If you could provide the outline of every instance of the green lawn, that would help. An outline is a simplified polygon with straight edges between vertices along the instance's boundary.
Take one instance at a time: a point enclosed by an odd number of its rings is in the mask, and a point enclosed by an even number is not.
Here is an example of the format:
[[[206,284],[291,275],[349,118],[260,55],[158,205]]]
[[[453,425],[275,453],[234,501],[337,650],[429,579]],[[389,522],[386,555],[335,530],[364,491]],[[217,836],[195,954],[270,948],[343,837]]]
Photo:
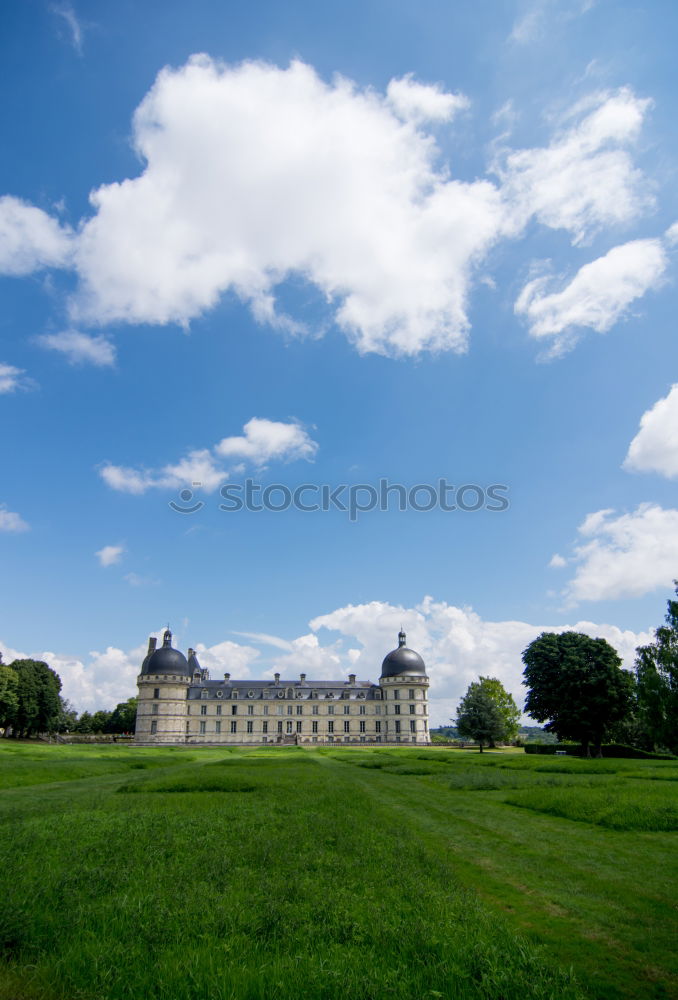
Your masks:
[[[266,1000],[378,1000],[532,1000],[570,1000],[592,998],[655,1000],[678,996],[675,910],[678,762],[548,760],[536,756],[439,750],[337,749],[184,750],[26,745],[0,742],[0,1000]]]

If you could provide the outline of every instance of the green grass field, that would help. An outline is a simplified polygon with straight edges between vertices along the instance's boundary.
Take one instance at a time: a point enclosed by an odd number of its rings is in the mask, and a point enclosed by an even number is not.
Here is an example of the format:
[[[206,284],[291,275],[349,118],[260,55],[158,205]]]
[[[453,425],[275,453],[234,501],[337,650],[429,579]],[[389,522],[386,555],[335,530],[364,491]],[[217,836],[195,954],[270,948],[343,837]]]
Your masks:
[[[329,749],[190,750],[44,746],[0,741],[0,1000],[297,1000],[307,998],[358,1000],[586,1000],[661,1000],[678,996],[675,899],[678,816],[678,762],[554,759],[528,755],[416,749]]]

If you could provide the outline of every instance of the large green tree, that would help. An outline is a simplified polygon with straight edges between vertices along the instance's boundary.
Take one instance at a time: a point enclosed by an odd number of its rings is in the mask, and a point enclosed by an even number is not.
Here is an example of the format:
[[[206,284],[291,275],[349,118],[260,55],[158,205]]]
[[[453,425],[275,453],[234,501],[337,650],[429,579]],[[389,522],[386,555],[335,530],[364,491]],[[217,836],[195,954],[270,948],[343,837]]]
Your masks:
[[[588,756],[592,745],[597,756],[601,756],[601,744],[611,727],[626,717],[631,709],[633,694],[633,675],[621,669],[621,661],[615,650],[606,640],[575,632],[553,633],[544,632],[523,651],[524,684],[529,687],[524,710],[560,738],[581,742]]]
[[[505,721],[501,711],[493,697],[483,686],[481,682],[473,682],[468,688],[457,709],[456,727],[460,735],[478,742],[481,754],[485,743],[490,746],[505,738]]]
[[[19,703],[18,696],[18,674],[12,667],[2,664],[0,655],[0,728],[7,729],[14,724]]]
[[[61,702],[59,694],[61,687],[61,679],[45,662],[29,659],[14,660],[10,666],[18,676],[18,684],[17,688],[18,704],[13,723],[13,729],[17,736],[28,736],[38,733],[57,731],[61,714]]]
[[[636,649],[637,656],[635,665],[637,682],[637,709],[640,728],[654,747],[666,748],[678,754],[678,600],[669,599],[667,605],[666,624],[656,629],[654,642]],[[676,584],[676,596],[678,596],[678,580]]]

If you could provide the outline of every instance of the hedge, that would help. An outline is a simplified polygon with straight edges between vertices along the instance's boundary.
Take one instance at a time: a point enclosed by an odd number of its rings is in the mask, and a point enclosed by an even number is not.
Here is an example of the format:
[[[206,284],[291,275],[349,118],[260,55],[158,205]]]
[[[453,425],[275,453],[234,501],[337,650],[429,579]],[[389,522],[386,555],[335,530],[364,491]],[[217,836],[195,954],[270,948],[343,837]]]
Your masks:
[[[673,755],[649,752],[636,748],[619,744],[604,744],[601,749],[603,757],[610,758],[622,758],[670,760],[676,759]],[[552,744],[538,744],[534,743],[524,745],[525,753],[553,755],[558,751],[565,751],[567,755],[579,757],[583,756],[583,747],[579,744],[564,743]]]

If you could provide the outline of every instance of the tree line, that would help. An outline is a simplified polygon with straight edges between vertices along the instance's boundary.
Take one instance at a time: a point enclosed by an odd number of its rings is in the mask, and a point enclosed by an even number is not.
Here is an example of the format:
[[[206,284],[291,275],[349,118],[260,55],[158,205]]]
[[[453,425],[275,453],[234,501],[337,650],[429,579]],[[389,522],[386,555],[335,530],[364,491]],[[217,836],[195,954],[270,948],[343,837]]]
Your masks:
[[[38,734],[71,732],[84,734],[103,733],[120,734],[134,732],[138,699],[132,698],[120,703],[111,711],[102,710],[91,713],[85,711],[80,715],[61,695],[61,680],[58,674],[44,662],[30,659],[19,659],[5,665],[0,654],[0,730],[19,738],[27,738]]]
[[[579,743],[585,755],[601,756],[603,741],[621,743],[647,751],[667,751],[678,755],[678,600],[669,599],[664,624],[655,630],[653,642],[637,648],[634,672],[623,670],[618,652],[605,640],[574,632],[542,633],[523,651],[524,685],[528,688],[524,711],[559,739]],[[513,698],[496,678],[481,677],[470,685],[457,710],[456,728],[459,734],[478,742],[479,748],[513,740],[517,734],[520,712]]]

